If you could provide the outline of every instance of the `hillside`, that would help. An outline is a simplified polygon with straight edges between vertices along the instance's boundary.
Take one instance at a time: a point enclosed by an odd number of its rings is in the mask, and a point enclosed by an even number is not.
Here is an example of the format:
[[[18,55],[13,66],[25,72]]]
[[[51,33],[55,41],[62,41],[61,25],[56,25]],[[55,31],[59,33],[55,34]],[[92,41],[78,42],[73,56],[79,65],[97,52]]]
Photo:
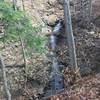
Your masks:
[[[74,4],[79,0],[70,0],[70,7],[72,23],[73,32],[74,36],[77,61],[78,69],[74,70],[73,68],[70,68],[70,63],[68,41],[68,37],[65,31],[65,22],[64,13],[63,0],[14,0],[17,1],[15,6],[12,1],[11,3],[9,0],[5,0],[3,4],[0,0],[0,10],[0,52],[2,56],[4,62],[7,79],[8,88],[11,94],[13,100],[70,100],[99,100],[100,98],[100,41],[100,0],[92,0],[92,6],[91,21],[88,25],[88,20],[84,20],[88,17],[82,19],[79,14],[82,8],[79,8],[78,3]],[[52,80],[51,75],[54,69],[52,71],[52,67],[54,64],[60,68],[60,73],[62,77],[60,81],[63,85],[63,89],[58,90],[52,91]],[[56,49],[53,51],[51,46],[52,42],[51,37],[56,26],[60,21],[62,26],[59,34],[55,34],[56,40]],[[7,100],[5,95],[2,70],[2,66],[0,66],[0,100]],[[13,5],[17,10],[13,11]],[[55,86],[56,82],[53,83]]]

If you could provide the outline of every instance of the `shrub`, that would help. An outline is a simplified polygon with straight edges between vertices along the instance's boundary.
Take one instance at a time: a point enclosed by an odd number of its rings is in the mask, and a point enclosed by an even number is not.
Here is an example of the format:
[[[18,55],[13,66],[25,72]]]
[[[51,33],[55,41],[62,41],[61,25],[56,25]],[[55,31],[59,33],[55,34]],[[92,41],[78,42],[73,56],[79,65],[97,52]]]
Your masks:
[[[42,37],[40,34],[37,33],[41,33],[41,28],[43,27],[39,26],[41,27],[32,27],[31,20],[28,19],[28,17],[26,17],[25,12],[19,10],[15,11],[13,9],[12,5],[10,3],[0,2],[0,21],[4,24],[5,34],[5,42],[8,42],[13,40],[14,41],[18,40],[19,38],[19,34],[22,39],[25,44],[26,42],[26,47],[29,48],[35,49],[33,50],[40,53],[43,53],[45,51],[44,46],[46,39],[43,35]]]

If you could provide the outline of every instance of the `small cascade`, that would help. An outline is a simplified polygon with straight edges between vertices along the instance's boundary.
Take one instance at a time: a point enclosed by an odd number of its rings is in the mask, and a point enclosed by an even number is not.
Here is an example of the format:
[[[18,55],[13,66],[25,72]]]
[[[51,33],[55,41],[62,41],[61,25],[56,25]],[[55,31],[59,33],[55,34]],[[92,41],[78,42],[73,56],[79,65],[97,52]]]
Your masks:
[[[46,96],[53,95],[57,93],[62,90],[63,90],[64,85],[63,84],[63,76],[61,74],[58,62],[57,58],[56,49],[57,39],[56,35],[58,35],[62,27],[61,22],[60,24],[60,20],[59,23],[55,26],[53,31],[50,37],[50,42],[51,50],[50,54],[52,58],[52,67],[50,79],[49,84],[49,91],[47,88]]]

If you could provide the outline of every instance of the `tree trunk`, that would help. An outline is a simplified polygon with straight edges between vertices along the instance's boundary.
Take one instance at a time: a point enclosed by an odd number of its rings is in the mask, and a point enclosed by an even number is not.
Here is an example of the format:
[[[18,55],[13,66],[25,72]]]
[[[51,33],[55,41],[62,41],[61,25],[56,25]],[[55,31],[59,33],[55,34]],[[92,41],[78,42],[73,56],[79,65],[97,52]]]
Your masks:
[[[89,18],[91,22],[92,19],[92,0],[89,0]]]
[[[9,90],[8,87],[6,74],[5,64],[4,64],[1,54],[0,56],[0,65],[2,70],[2,74],[4,83],[5,93],[6,91],[7,100],[11,100],[11,95]]]
[[[71,67],[76,68],[77,68],[77,62],[76,55],[76,51],[74,39],[72,27],[72,24],[70,11],[69,0],[63,0],[64,4],[64,10],[65,24],[65,30],[67,35],[68,41],[69,50],[70,62]]]
[[[17,0],[13,0],[12,3],[13,1],[13,9],[16,10],[17,10],[17,6],[16,3],[17,5]]]

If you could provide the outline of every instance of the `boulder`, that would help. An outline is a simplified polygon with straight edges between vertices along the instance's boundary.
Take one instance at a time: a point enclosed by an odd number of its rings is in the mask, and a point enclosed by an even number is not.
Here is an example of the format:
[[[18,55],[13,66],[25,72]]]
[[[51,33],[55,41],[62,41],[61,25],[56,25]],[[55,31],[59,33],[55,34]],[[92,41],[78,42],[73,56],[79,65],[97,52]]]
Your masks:
[[[47,24],[51,26],[52,25],[54,25],[58,18],[57,15],[48,15],[50,16],[46,16],[46,18]]]

